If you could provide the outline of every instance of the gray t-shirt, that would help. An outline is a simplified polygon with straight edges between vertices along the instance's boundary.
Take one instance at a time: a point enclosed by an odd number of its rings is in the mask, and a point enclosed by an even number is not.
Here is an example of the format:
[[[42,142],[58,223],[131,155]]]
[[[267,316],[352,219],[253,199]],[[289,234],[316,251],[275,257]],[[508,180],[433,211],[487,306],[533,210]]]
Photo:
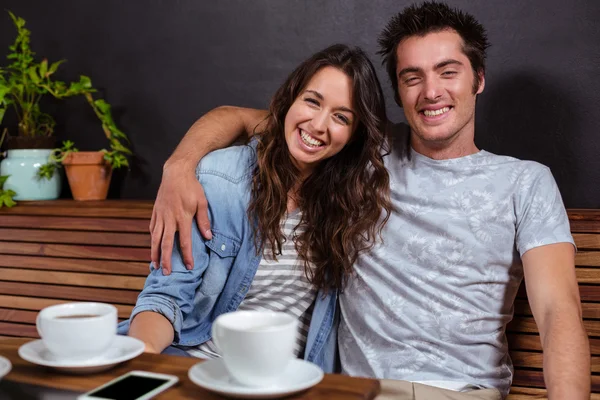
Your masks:
[[[384,244],[376,244],[373,250],[360,256],[355,266],[356,274],[340,297],[342,317],[338,337],[343,372],[353,375],[414,381],[451,381],[496,388],[505,396],[512,382],[512,364],[508,354],[505,326],[513,317],[513,303],[523,276],[521,257],[529,249],[548,244],[573,241],[566,212],[560,194],[549,169],[539,163],[495,155],[485,151],[456,159],[434,160],[410,150],[410,157],[404,157],[407,141],[396,136],[391,154],[385,158],[391,181],[391,196],[395,209],[383,231]]]

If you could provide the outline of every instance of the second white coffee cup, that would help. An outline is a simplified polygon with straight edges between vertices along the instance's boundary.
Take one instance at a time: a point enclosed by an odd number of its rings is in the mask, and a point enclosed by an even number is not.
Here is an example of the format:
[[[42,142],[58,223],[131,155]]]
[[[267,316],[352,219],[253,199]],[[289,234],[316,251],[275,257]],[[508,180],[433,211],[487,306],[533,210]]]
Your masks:
[[[290,361],[295,357],[294,350],[297,334],[298,320],[292,316],[281,312],[255,311],[237,311],[220,315],[214,322],[212,328],[212,340],[219,350],[225,365],[231,376],[239,382],[247,386],[262,387],[273,385],[284,372]]]
[[[67,303],[48,307],[41,310],[36,318],[36,326],[39,334],[48,350],[58,359],[78,360],[92,358],[103,354],[112,343],[116,335],[117,323],[117,309],[112,305],[103,303],[84,302],[80,303]]]

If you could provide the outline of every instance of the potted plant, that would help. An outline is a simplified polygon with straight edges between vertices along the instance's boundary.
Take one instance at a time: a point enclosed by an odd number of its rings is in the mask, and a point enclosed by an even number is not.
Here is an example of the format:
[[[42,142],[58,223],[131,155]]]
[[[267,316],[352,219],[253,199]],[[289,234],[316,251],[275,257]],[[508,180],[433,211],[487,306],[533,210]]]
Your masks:
[[[0,124],[8,108],[14,110],[18,120],[18,135],[9,136],[7,146],[9,155],[0,165],[0,175],[11,175],[5,183],[5,189],[11,189],[18,193],[15,200],[32,200],[57,198],[60,192],[60,176],[57,172],[58,167],[64,165],[73,196],[77,200],[94,200],[106,198],[113,168],[129,167],[128,156],[132,154],[127,146],[128,140],[126,135],[118,129],[112,117],[110,105],[106,101],[92,97],[96,92],[89,77],[83,76],[76,82],[67,83],[53,79],[54,75],[65,60],[50,63],[45,59],[39,62],[34,59],[35,54],[30,47],[30,31],[25,28],[25,20],[9,12],[11,18],[17,30],[17,36],[7,57],[12,62],[4,69],[0,69]],[[110,150],[103,149],[96,152],[77,152],[72,142],[66,147],[65,141],[62,148],[55,148],[53,135],[55,122],[51,115],[41,112],[39,103],[43,96],[51,96],[57,99],[64,99],[75,96],[84,96],[102,124],[102,128],[110,146]],[[11,162],[12,158],[29,159],[30,162]],[[80,176],[82,169],[86,177]],[[26,164],[24,169],[17,166]],[[94,179],[101,179],[97,183]]]
[[[8,208],[12,207],[17,204],[14,200],[14,196],[15,197],[17,193],[10,189],[4,189],[4,184],[9,176],[7,175],[0,175],[0,209],[4,206],[8,207]],[[6,129],[0,137],[0,148],[4,140],[6,133]]]

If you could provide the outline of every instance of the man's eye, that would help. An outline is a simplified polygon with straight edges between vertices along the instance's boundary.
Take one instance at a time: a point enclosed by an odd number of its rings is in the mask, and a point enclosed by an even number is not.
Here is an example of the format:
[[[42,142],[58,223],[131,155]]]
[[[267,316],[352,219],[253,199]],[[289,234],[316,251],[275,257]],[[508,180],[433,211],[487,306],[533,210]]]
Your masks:
[[[456,75],[457,72],[455,71],[445,71],[441,74],[444,76],[451,76]]]
[[[406,78],[404,81],[405,84],[409,84],[408,85],[417,83],[417,82],[419,78],[417,77],[408,77],[410,78]]]

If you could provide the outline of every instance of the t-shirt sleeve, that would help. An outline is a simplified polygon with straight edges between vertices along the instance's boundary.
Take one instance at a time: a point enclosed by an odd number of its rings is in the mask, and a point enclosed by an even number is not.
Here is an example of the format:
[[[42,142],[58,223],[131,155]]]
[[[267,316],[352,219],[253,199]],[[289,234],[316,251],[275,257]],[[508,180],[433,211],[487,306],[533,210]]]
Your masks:
[[[519,186],[517,190],[515,207],[516,215],[516,246],[521,256],[530,249],[545,245],[566,242],[575,244],[571,234],[569,220],[557,185],[549,169],[537,163],[533,163],[523,170],[519,182]]]

